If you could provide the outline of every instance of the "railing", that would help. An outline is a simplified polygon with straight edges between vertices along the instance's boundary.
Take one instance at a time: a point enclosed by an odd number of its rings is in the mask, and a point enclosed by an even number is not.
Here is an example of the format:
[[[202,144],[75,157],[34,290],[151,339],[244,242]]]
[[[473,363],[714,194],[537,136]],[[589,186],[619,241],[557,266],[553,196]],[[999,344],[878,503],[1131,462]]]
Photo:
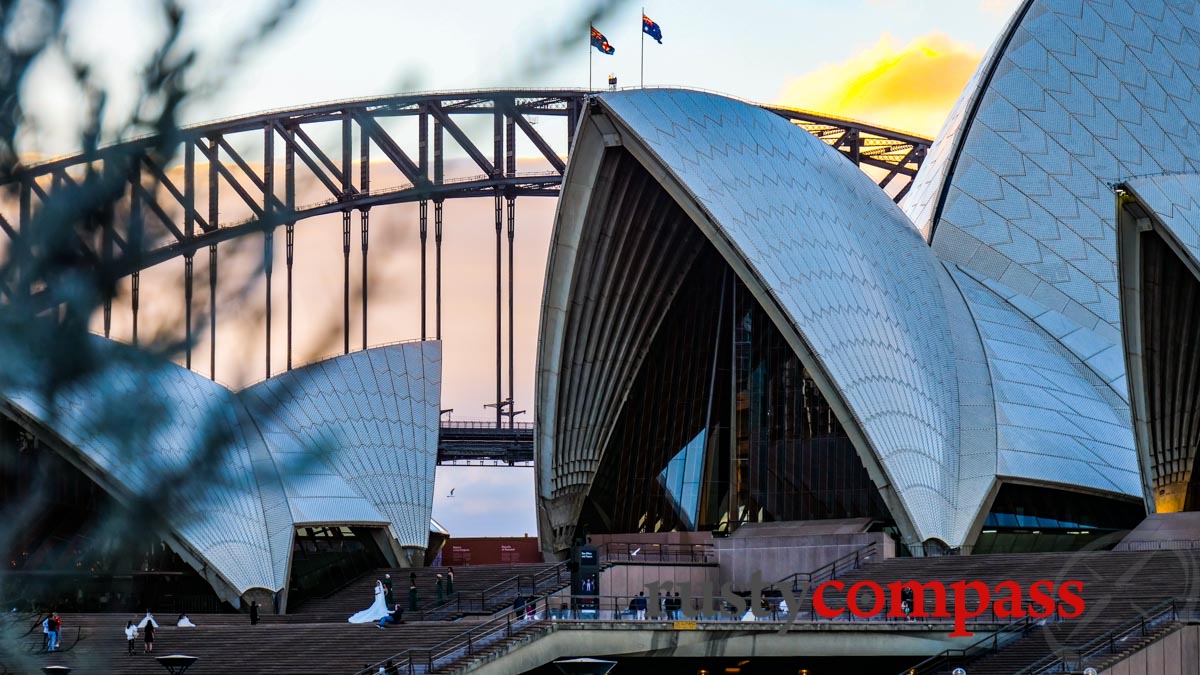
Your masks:
[[[673,621],[682,620],[726,626],[731,623],[774,623],[777,629],[790,622],[795,625],[822,625],[891,624],[926,631],[931,623],[947,630],[954,622],[954,618],[923,618],[918,624],[903,616],[888,616],[888,611],[861,618],[845,610],[833,618],[826,618],[816,614],[807,603],[792,606],[780,595],[763,595],[756,610],[751,610],[752,598],[741,597],[736,606],[726,598],[700,595],[668,596],[677,603],[674,612],[664,605],[668,595],[654,597],[625,595],[599,596],[573,596],[565,591],[549,595],[549,616],[551,620],[613,622]],[[1005,624],[993,612],[968,619],[966,625],[993,627]],[[646,601],[645,610],[640,614],[638,604],[642,600]]]
[[[715,552],[712,544],[664,544],[609,541],[599,547],[601,560],[607,562],[630,561],[628,562],[708,563],[715,562]]]
[[[1057,613],[1054,617],[1043,619],[1035,619],[1028,616],[1015,620],[967,647],[960,649],[948,649],[921,662],[915,666],[904,669],[899,675],[924,675],[937,672],[943,672],[951,667],[960,666],[970,660],[986,654],[994,653],[1038,627],[1048,622],[1058,622]]]
[[[1200,619],[1200,613],[1197,609],[1198,598],[1175,598],[1163,602],[1124,626],[1115,629],[1077,648],[1067,648],[1050,655],[1019,671],[1018,675],[1038,675],[1044,673],[1076,672],[1083,669],[1085,663],[1103,657],[1119,654],[1130,647],[1130,641],[1146,637],[1165,624],[1184,620],[1193,621]]]
[[[534,574],[519,574],[503,580],[485,589],[478,591],[457,591],[440,603],[434,602],[420,608],[414,612],[406,612],[404,616],[406,620],[426,621],[447,619],[456,615],[472,613],[482,614],[497,610],[513,602],[518,595],[525,597],[534,597],[554,587],[569,582],[570,576],[566,560]]]
[[[1122,542],[1120,551],[1144,551],[1167,550],[1191,550],[1200,548],[1200,540],[1190,539],[1179,539],[1175,540],[1147,541]]]
[[[835,578],[843,574],[857,569],[871,561],[878,559],[881,555],[877,543],[873,542],[810,572],[798,572],[783,578],[772,584],[769,588],[774,590],[777,586],[789,585],[793,592],[802,590],[801,584],[815,585]]]
[[[497,423],[493,420],[444,420],[439,424],[443,428],[498,430]],[[534,429],[534,423],[528,422],[516,422],[509,426],[509,422],[505,421],[501,430],[516,429]]]
[[[545,629],[548,625],[550,600],[548,596],[532,600],[523,606],[510,609],[486,622],[478,624],[458,635],[428,648],[410,648],[392,657],[368,666],[355,675],[376,675],[382,666],[389,673],[412,675],[426,674],[460,659],[478,654],[492,646],[497,642],[523,632]]]
[[[866,618],[856,617],[847,612],[835,619],[826,619],[814,616],[811,610],[789,607],[786,613],[777,598],[764,598],[767,604],[759,609],[760,616],[750,614],[746,602],[735,606],[720,598],[695,595],[678,599],[678,609],[660,607],[658,598],[645,598],[647,606],[640,619],[634,596],[572,596],[567,588],[532,600],[525,605],[510,608],[488,621],[475,625],[456,636],[431,647],[412,648],[360,670],[356,675],[376,675],[381,667],[391,668],[385,672],[409,675],[425,675],[466,657],[482,654],[501,640],[526,632],[544,631],[555,625],[568,627],[593,622],[623,623],[633,627],[645,624],[647,629],[656,630],[674,629],[673,621],[693,621],[697,629],[708,627],[728,630],[731,624],[754,624],[761,629],[780,630],[794,618],[793,624],[908,624],[905,618],[888,617],[886,613]],[[972,617],[966,625],[995,625],[995,616]],[[919,624],[910,624],[914,630],[930,630],[927,619]]]

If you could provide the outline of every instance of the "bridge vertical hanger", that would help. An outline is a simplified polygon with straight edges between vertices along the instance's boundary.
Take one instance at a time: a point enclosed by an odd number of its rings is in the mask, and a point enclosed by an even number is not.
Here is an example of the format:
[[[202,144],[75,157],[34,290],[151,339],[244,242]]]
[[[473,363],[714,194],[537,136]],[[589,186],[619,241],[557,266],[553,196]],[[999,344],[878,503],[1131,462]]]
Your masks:
[[[140,294],[140,272],[133,272],[131,279],[131,303],[132,325],[132,344],[136,347],[139,341],[138,334],[138,317]]]
[[[209,245],[209,282],[210,290],[209,294],[210,312],[210,379],[215,380],[216,327],[217,323],[217,272],[218,258],[217,243]],[[215,230],[219,221],[219,136],[210,137],[209,151],[209,225]]]
[[[506,195],[508,256],[508,375],[509,427],[513,428],[515,415],[514,366],[514,249],[515,227],[515,196],[510,193]],[[505,162],[505,170],[508,177],[515,178],[516,173],[515,126],[515,108],[509,106],[514,112],[506,117],[505,137],[506,141]]]
[[[263,201],[264,219],[267,225],[264,231],[265,316],[265,378],[271,378],[271,351],[272,307],[271,299],[274,250],[274,232],[275,228],[274,199],[274,159],[273,148],[274,132],[273,125],[267,123],[264,127],[264,146],[263,177],[264,189]]]
[[[498,185],[494,190],[496,246],[496,391],[496,428],[502,428],[503,405],[502,390],[502,315],[501,311],[502,293],[502,230],[503,224],[502,201],[502,188]],[[500,106],[494,103],[493,119],[494,123],[493,137],[494,145],[493,178],[502,177],[503,161],[504,117],[500,110]]]
[[[195,145],[195,141],[188,141],[185,145],[184,178],[184,194],[185,236],[189,241],[194,237],[195,217]],[[184,280],[185,312],[185,365],[189,370],[192,366],[192,339],[191,328],[193,281],[193,266],[194,250],[188,250],[184,255],[185,259]]]
[[[31,179],[23,179],[20,183],[20,191],[18,199],[18,231],[29,237],[32,216],[32,209],[31,200],[32,194]],[[32,256],[29,256],[23,270],[19,264],[17,271],[14,292],[28,298],[32,293],[33,275],[32,264]]]
[[[368,250],[369,228],[369,207],[360,208],[360,228],[362,263],[361,311],[362,315],[362,349],[366,349],[368,345]],[[360,191],[368,194],[370,187],[370,136],[360,127]]]
[[[109,285],[107,276],[112,268],[113,256],[113,219],[110,205],[102,218],[100,233],[101,239],[102,264],[105,269],[104,276],[105,282],[102,290],[104,294],[103,311],[103,334],[106,339],[111,337],[112,301],[113,292]]]
[[[422,197],[419,202],[420,265],[420,332],[422,341],[427,340],[427,244],[428,222],[428,199]],[[418,159],[420,175],[427,181],[429,177],[428,162],[428,116],[427,107],[422,103],[418,119],[419,153]]]
[[[442,251],[443,199],[435,197],[434,204],[435,253],[435,334],[437,341],[442,339],[441,325]],[[439,186],[443,184],[444,178],[443,144],[443,129],[440,120],[434,119],[434,185]]]
[[[286,313],[287,317],[286,336],[286,367],[289,372],[292,368],[293,306],[293,283],[294,239],[295,221],[291,219],[296,207],[294,133],[289,125],[285,131],[285,205],[288,211],[289,222],[286,223]]]
[[[351,213],[349,209],[343,209],[342,213],[343,219],[344,290],[343,305],[344,353],[349,354],[349,311],[350,295],[349,258],[351,238]],[[349,111],[344,111],[342,121],[342,175],[341,198],[348,199],[351,191],[350,180],[351,146],[351,120]]]
[[[142,195],[141,162],[135,160],[131,175],[132,186],[130,192],[129,233],[129,241],[128,250],[139,257],[143,249],[143,237],[144,227],[142,207]],[[132,342],[136,347],[138,343],[138,315],[140,295],[140,272],[135,271],[132,275],[131,282],[131,300]]]

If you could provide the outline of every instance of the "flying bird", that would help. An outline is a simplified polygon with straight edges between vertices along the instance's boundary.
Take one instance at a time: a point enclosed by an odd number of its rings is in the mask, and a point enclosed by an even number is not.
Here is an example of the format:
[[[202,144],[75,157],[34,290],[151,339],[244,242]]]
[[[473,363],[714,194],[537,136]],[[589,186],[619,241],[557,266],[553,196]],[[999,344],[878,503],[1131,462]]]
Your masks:
[[[454,493],[456,488],[452,488],[447,496],[447,498],[452,498],[454,497]]]

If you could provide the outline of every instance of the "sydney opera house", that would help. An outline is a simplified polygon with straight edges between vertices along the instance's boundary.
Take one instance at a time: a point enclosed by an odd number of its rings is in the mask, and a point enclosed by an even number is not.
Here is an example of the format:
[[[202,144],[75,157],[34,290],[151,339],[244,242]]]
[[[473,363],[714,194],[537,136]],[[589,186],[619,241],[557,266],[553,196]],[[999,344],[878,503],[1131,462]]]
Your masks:
[[[1195,467],[1200,428],[1200,217],[1197,209],[1200,63],[1195,57],[1196,8],[1191,3],[1137,3],[1102,13],[1096,3],[1025,2],[1010,21],[959,99],[912,187],[900,205],[834,149],[770,112],[720,96],[674,89],[617,92],[596,96],[577,133],[552,239],[539,344],[537,489],[543,549],[559,552],[585,533],[725,530],[748,522],[869,519],[914,555],[1070,549],[1137,524],[1149,512],[1195,510],[1200,504]]]
[[[589,95],[574,134],[550,244],[537,345],[535,491],[541,549],[556,557],[586,534],[727,533],[756,523],[858,522],[895,542],[898,556],[1073,550],[1137,526],[1149,514],[1200,510],[1200,80],[1200,13],[1191,2],[1073,3],[1023,2],[964,90],[911,187],[900,203],[836,149],[773,112],[730,98],[689,90],[647,89]],[[423,565],[429,544],[441,390],[441,343],[426,341],[383,346],[320,361],[235,392],[180,366],[118,358],[47,406],[35,379],[0,392],[0,443],[20,450],[0,468],[0,488],[11,501],[36,484],[49,491],[49,505],[23,525],[29,540],[65,542],[66,559],[45,560],[33,545],[3,563],[19,570],[167,571],[175,592],[242,607],[252,600],[281,612],[327,581],[331,564],[350,577],[375,568]],[[147,452],[128,458],[95,421],[129,412],[106,407],[134,383],[149,382],[167,420],[140,440]],[[140,550],[107,551],[102,542],[74,542],[86,519],[119,505],[144,515],[150,537]],[[207,474],[160,503],[151,498],[196,472]],[[53,481],[44,477],[45,457],[53,457]],[[99,351],[127,349],[96,338]],[[162,595],[161,587],[124,590]]]
[[[96,338],[96,347],[110,364],[55,397],[48,407],[39,380],[4,394],[4,442],[23,438],[18,459],[5,465],[3,489],[8,496],[27,493],[44,472],[52,475],[38,501],[49,506],[25,523],[26,553],[40,559],[13,559],[11,568],[49,572],[82,568],[103,579],[103,590],[86,589],[88,595],[175,596],[181,606],[218,608],[221,601],[244,609],[252,600],[274,611],[286,611],[290,590],[313,592],[313,584],[329,583],[318,573],[331,563],[357,565],[351,573],[375,567],[420,564],[429,541],[439,416],[441,352],[439,341],[411,342],[379,347],[312,363],[235,392],[175,363],[130,357],[131,349]],[[101,518],[118,504],[133,511],[133,520],[146,528],[146,547],[140,550],[109,549],[103,541],[78,540],[91,518]],[[145,439],[120,436],[125,425],[98,424],[100,415],[122,415],[111,407],[136,399],[161,404],[162,421],[145,430]],[[131,427],[143,427],[145,418],[126,410]],[[154,449],[131,457],[123,449],[130,446]],[[41,540],[62,540],[62,547],[37,546]],[[112,583],[109,577],[137,579],[131,584]],[[130,387],[148,386],[140,399]],[[47,468],[45,452],[57,455]]]

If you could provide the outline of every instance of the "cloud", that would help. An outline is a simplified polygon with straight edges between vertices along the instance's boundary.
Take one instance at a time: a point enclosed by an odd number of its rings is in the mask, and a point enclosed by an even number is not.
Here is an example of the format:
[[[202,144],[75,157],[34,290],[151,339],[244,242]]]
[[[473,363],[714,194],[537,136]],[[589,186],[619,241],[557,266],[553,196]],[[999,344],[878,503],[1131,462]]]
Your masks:
[[[786,105],[904,130],[932,137],[939,131],[949,111],[982,58],[982,51],[954,40],[942,33],[929,33],[903,46],[892,36],[885,33],[877,43],[842,62],[825,64],[787,83],[780,94],[780,102]]]
[[[1019,3],[1019,0],[980,0],[979,6],[982,12],[995,16],[1007,17],[1013,13]]]

